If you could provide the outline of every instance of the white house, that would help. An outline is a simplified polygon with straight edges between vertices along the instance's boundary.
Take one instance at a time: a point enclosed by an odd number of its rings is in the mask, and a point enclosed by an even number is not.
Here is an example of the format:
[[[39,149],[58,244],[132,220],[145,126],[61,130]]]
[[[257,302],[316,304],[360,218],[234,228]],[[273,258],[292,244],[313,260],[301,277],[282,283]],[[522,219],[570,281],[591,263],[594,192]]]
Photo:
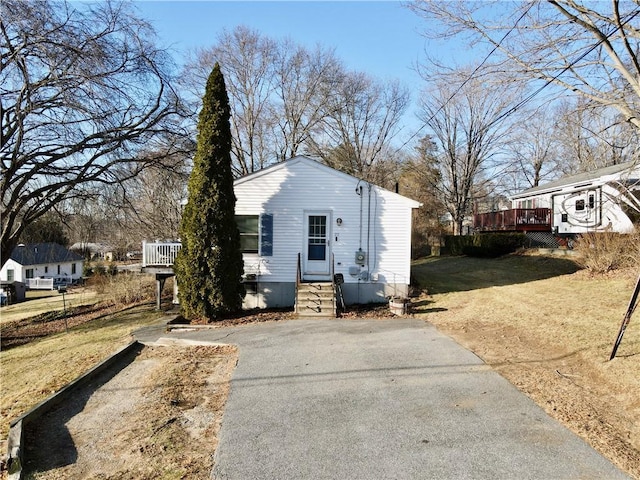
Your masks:
[[[508,230],[530,232],[549,232],[561,237],[570,237],[587,232],[611,231],[621,233],[632,232],[640,217],[640,165],[636,162],[629,162],[575,175],[567,176],[540,186],[530,188],[513,196],[511,209],[502,211],[478,214],[474,215],[474,228],[479,231],[491,231]]]
[[[389,296],[407,296],[410,278],[411,236],[412,209],[420,207],[420,203],[331,168],[307,157],[299,156],[238,179],[234,183],[237,222],[240,230],[244,261],[247,292],[245,307],[273,307],[294,305],[297,282],[329,282],[337,275],[344,280],[342,288],[346,304],[382,302]]]
[[[68,250],[64,247],[55,243],[41,243],[37,244],[21,244],[15,248],[0,271],[0,282],[25,282],[29,288],[37,288],[43,285],[53,289],[53,283],[68,284],[82,278],[83,268],[83,257]],[[43,279],[47,282],[38,282]]]
[[[512,197],[513,208],[535,209],[540,208],[551,209],[552,230],[559,234],[577,234],[598,231],[612,231],[622,233],[628,233],[634,230],[634,220],[640,216],[640,165],[635,162],[629,162],[562,178],[544,185],[528,189]]]

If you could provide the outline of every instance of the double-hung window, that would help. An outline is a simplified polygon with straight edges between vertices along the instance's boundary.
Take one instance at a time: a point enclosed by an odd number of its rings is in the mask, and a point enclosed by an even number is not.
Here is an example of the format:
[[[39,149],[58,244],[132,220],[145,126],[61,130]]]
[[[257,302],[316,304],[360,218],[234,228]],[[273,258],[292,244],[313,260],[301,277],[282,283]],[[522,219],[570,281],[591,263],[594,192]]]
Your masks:
[[[243,253],[257,253],[262,256],[273,256],[273,215],[269,214],[262,214],[260,215],[236,215],[235,218],[240,234],[240,248]]]

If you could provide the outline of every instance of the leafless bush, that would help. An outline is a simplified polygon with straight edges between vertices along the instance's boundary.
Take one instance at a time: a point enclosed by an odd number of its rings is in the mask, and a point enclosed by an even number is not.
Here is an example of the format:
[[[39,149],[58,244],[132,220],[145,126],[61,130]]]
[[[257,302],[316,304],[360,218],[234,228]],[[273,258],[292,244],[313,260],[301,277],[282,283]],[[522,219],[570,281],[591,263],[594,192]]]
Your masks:
[[[113,304],[117,306],[123,306],[153,300],[155,294],[153,277],[135,274],[121,273],[116,275],[101,275],[96,277],[94,285],[98,294],[106,294],[105,301]]]
[[[631,234],[622,234],[610,232],[595,232],[583,234],[576,243],[574,249],[578,254],[577,261],[580,265],[594,273],[603,273],[622,268],[632,267],[640,265],[640,232],[637,231]]]

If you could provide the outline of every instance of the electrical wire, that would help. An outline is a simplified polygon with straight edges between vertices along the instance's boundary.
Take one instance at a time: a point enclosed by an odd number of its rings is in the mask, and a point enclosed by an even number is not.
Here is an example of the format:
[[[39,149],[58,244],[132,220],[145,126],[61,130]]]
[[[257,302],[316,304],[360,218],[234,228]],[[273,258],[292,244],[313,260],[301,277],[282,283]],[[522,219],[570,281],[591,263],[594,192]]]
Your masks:
[[[625,25],[639,14],[640,14],[640,10],[636,10],[629,18],[614,28],[610,33],[606,35],[587,50],[566,66],[558,73],[554,76],[546,81],[542,86],[511,108],[500,115],[490,123],[487,127],[488,128],[516,111],[528,103],[546,88],[557,80],[560,76],[573,67],[596,49],[606,40],[607,40]]]
[[[607,40],[625,25],[639,14],[640,10],[635,10],[626,20],[622,22],[591,47],[567,65],[558,73],[554,76],[546,81],[543,85],[508,110],[502,113],[486,126],[488,128],[517,111],[532,100],[550,85],[556,81],[560,76],[573,67]],[[460,85],[456,90],[440,107],[413,135],[396,150],[396,153],[402,149],[422,131],[433,118],[445,108],[448,104],[474,76],[477,72],[488,60],[491,55],[499,48],[501,44],[530,10],[534,4],[532,3],[516,22],[494,47],[480,64],[474,70]]]
[[[469,82],[473,79],[475,74],[482,68],[493,54],[499,49],[503,42],[516,28],[519,23],[529,12],[535,3],[531,3],[514,24],[493,47],[493,48],[485,57],[481,62],[458,87],[451,95],[429,119],[423,123],[423,124],[415,133],[411,135],[409,139],[403,143],[400,147],[396,149],[395,153],[399,152],[402,149],[420,133],[435,116],[439,114],[462,89]]]

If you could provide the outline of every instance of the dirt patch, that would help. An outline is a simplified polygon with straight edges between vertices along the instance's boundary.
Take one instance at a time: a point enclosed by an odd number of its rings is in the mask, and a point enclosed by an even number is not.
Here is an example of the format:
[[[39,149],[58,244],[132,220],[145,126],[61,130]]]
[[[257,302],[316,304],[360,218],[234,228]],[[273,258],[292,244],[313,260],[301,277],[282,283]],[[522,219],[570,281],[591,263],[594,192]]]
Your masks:
[[[74,396],[74,400],[45,416],[34,429],[27,431],[27,464],[28,478],[53,480],[75,478],[116,479],[170,479],[175,478],[208,479],[211,472],[224,403],[228,395],[231,374],[237,360],[237,352],[233,346],[196,346],[192,347],[145,347],[134,361],[115,375],[107,373],[107,378],[98,379],[98,384]]]
[[[265,322],[289,320],[297,318],[297,314],[290,308],[283,308],[281,309],[260,309],[245,311],[214,321],[207,321],[207,319],[200,319],[188,320],[181,316],[177,316],[175,320],[171,321],[169,325],[204,325],[216,327],[224,327]],[[338,313],[338,318],[391,318],[395,316],[390,312],[388,304],[379,304],[349,305],[346,310]]]

